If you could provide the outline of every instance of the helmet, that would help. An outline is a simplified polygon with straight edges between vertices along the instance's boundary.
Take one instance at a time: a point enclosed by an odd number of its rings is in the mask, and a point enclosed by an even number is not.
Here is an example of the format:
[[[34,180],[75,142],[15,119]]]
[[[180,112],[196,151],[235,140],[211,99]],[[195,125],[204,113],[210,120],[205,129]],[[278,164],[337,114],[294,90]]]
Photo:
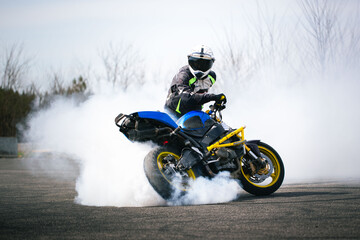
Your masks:
[[[204,45],[199,45],[195,47],[194,47],[192,51],[188,56],[188,62],[190,67],[190,71],[199,79],[206,77],[209,73],[212,66],[215,60],[212,50],[208,47]]]

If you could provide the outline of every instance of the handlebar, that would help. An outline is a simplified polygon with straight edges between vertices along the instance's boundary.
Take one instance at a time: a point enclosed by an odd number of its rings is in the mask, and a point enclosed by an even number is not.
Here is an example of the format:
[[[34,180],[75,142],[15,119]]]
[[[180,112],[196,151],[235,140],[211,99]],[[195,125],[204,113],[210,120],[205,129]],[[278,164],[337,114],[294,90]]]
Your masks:
[[[223,98],[219,101],[221,102],[215,102],[215,104],[214,105],[210,105],[208,113],[213,119],[222,121],[222,116],[221,111],[225,109],[226,107],[224,100],[224,98]],[[217,112],[219,116],[217,118]]]

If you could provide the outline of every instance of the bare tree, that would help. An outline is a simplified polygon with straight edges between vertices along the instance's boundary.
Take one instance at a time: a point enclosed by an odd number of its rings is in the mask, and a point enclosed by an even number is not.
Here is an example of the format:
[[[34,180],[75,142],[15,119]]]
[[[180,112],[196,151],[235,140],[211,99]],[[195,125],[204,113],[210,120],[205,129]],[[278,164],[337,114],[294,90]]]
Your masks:
[[[55,95],[72,96],[70,95],[77,94],[79,94],[86,96],[84,95],[91,94],[87,91],[89,83],[87,78],[81,75],[80,74],[78,78],[74,78],[71,82],[72,83],[65,83],[63,75],[61,72],[52,72],[50,77],[49,78],[51,82],[50,83],[50,90],[49,94],[54,96]]]
[[[263,3],[256,2],[257,10],[257,15],[250,15],[244,12],[244,22],[246,22],[247,29],[241,29],[244,33],[242,39],[237,38],[234,30],[230,30],[225,29],[223,36],[225,36],[225,40],[221,41],[220,52],[223,59],[220,68],[221,75],[225,75],[237,83],[244,86],[254,79],[255,75],[259,74],[265,66],[269,69],[275,69],[280,64],[290,64],[289,43],[284,35],[284,29],[288,26],[281,15],[270,12],[265,0]]]
[[[225,31],[225,40],[221,40],[220,52],[223,58],[220,67],[221,75],[225,75],[233,81],[245,85],[254,79],[271,79],[268,81],[283,81],[287,84],[301,79],[310,73],[316,73],[325,76],[326,71],[335,71],[358,68],[360,60],[360,49],[359,12],[360,2],[355,9],[354,3],[350,4],[348,11],[344,11],[347,5],[345,1],[327,0],[297,0],[301,15],[296,22],[289,22],[286,18],[289,14],[280,15],[280,11],[270,12],[264,0],[261,5],[257,1],[257,14],[251,15],[243,14],[247,23],[246,35],[241,39],[236,38],[234,31]],[[276,75],[280,65],[282,72],[286,73],[289,80],[282,76]],[[273,72],[275,77],[271,78]]]
[[[64,83],[64,79],[62,74],[58,72],[53,72],[52,74],[50,86],[50,91],[52,95],[64,95],[66,92],[66,88]]]
[[[104,50],[99,54],[102,59],[105,70],[106,78],[107,81],[112,83],[114,87],[116,86],[121,88],[125,90],[132,84],[136,84],[140,85],[144,83],[144,76],[145,74],[143,64],[143,60],[138,52],[134,49],[132,45],[128,45],[122,44],[115,46],[110,43],[107,49]]]
[[[23,78],[26,73],[29,69],[30,59],[23,57],[23,45],[13,44],[10,48],[5,50],[3,57],[2,55],[1,70],[1,88],[8,89],[19,90],[19,88],[23,87]]]
[[[222,76],[228,79],[233,79],[234,83],[241,83],[245,84],[253,75],[256,69],[256,59],[250,54],[249,50],[248,45],[238,39],[232,34],[228,34],[225,29],[225,34],[226,38],[223,42],[219,49],[220,54],[222,58],[221,62],[219,62],[219,66],[220,70]]]
[[[315,62],[311,61],[311,65],[318,64],[321,71],[325,71],[326,64],[334,60],[338,43],[339,44],[341,33],[338,23],[338,19],[341,9],[341,4],[340,2],[324,0],[300,0],[299,4],[304,16],[303,20],[301,23],[308,34],[308,38],[303,40],[307,40],[305,48],[306,49],[310,59],[315,59]]]

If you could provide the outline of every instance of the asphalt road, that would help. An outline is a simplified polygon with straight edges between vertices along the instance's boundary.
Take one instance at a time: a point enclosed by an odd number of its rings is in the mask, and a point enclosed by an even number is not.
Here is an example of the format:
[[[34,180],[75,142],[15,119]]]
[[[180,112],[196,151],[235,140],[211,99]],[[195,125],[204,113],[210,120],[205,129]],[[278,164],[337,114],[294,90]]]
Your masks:
[[[8,159],[0,158],[0,239],[261,239],[292,239],[315,238],[332,239],[336,238],[347,239],[360,239],[360,183],[352,182],[347,184],[336,182],[324,182],[317,184],[300,184],[284,185],[273,195],[266,197],[254,197],[244,193],[236,201],[220,204],[190,206],[125,208],[111,207],[92,207],[75,204],[74,199],[76,195],[75,186],[76,171],[69,170],[62,173],[55,169],[39,170],[34,174],[35,169],[29,170],[24,164],[28,159]],[[48,177],[56,174],[57,178]]]

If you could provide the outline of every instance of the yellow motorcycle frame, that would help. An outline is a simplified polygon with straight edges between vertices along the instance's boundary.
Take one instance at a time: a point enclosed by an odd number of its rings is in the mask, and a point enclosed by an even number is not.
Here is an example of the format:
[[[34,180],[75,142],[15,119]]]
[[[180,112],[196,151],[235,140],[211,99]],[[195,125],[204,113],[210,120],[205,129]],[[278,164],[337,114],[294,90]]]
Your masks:
[[[257,157],[245,143],[246,142],[244,134],[244,129],[247,127],[245,126],[244,126],[228,134],[217,142],[207,147],[207,149],[210,153],[213,149],[216,149],[226,147],[231,147],[236,146],[243,145],[247,152],[248,152],[253,156],[251,157],[257,158]],[[222,144],[224,142],[234,136],[235,135],[237,135],[238,136],[240,140],[235,142],[228,143]]]

